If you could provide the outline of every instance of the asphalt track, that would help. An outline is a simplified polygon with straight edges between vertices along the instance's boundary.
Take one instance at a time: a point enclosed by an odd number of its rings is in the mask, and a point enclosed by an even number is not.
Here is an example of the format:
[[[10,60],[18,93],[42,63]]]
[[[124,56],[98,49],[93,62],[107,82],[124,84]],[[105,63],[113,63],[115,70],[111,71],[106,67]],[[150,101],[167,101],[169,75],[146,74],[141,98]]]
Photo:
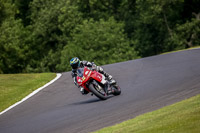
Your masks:
[[[81,95],[78,89],[74,86],[70,72],[63,73],[62,77],[52,84],[21,104],[12,109],[0,116],[0,133],[84,133],[94,131],[123,121],[137,116],[144,113],[149,112],[193,96],[200,94],[200,49],[190,50],[167,54],[140,59],[103,66],[103,68],[117,80],[122,89],[122,93],[120,96],[112,97],[105,101],[101,101],[94,96],[87,95],[85,96]]]

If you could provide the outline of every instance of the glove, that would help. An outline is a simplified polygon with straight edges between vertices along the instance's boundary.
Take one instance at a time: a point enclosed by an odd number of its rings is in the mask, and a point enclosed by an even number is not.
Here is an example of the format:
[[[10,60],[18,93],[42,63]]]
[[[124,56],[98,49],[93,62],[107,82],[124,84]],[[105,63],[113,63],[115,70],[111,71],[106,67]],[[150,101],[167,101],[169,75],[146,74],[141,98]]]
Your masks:
[[[103,73],[103,68],[99,66],[96,66],[96,70],[99,72]]]
[[[97,67],[94,63],[92,66],[92,70],[96,70],[97,68]]]

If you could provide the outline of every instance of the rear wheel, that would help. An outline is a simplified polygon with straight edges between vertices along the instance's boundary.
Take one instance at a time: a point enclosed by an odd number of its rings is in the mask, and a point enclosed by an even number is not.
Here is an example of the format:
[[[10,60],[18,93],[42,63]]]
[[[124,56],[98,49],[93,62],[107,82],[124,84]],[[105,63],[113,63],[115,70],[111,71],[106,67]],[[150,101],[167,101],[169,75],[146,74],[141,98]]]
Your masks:
[[[121,94],[121,90],[119,86],[117,85],[113,85],[112,88],[112,92],[113,90],[112,94],[116,96],[116,95],[120,95]]]
[[[89,88],[92,93],[97,97],[102,100],[106,100],[108,97],[106,93],[103,88],[99,85],[98,84],[98,83],[95,84],[91,83],[90,85],[89,83]]]

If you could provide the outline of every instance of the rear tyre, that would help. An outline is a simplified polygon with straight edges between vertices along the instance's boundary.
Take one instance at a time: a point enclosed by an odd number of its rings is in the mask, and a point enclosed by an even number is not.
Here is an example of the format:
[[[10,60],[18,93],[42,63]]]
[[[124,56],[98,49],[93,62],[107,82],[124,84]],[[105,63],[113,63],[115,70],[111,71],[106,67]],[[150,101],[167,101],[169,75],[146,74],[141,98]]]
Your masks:
[[[103,88],[99,85],[98,85],[91,83],[90,85],[89,83],[89,88],[92,93],[97,97],[102,100],[106,100],[108,97]]]
[[[120,95],[121,94],[121,90],[119,86],[117,85],[113,85],[112,88],[112,92],[113,90],[112,94],[116,96],[116,95]]]

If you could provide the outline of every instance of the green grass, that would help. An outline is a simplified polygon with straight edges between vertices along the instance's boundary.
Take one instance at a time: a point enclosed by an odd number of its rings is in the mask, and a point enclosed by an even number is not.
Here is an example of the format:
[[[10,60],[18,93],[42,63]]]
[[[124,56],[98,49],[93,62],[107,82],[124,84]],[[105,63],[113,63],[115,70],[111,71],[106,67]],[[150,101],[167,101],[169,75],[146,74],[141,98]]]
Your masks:
[[[121,123],[110,127],[105,128],[95,132],[96,133],[200,133],[200,95],[191,98],[166,107],[160,109],[152,112],[141,115],[135,118]]]
[[[0,74],[0,112],[7,108],[13,104],[19,101],[29,94],[33,91],[42,86],[57,76],[56,75],[55,73],[40,73],[38,74]]]
[[[168,52],[163,53],[160,55],[165,54],[177,52],[189,50],[197,48],[200,48],[200,46],[195,46],[190,48],[184,49],[176,50]]]

